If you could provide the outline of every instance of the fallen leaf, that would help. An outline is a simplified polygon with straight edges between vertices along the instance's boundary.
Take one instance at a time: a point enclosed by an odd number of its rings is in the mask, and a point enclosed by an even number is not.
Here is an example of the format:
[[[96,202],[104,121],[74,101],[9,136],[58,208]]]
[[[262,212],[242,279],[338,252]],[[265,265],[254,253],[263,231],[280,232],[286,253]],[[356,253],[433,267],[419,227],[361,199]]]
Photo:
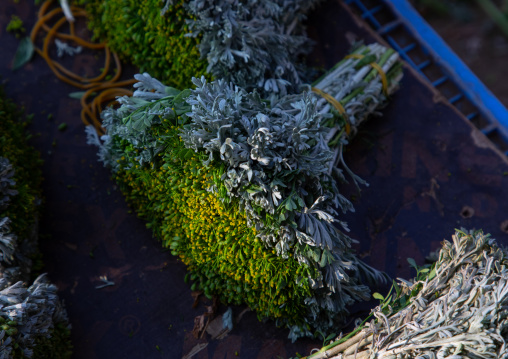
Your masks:
[[[68,97],[75,99],[81,99],[86,92],[87,91],[76,91],[78,92],[73,92],[69,93]],[[97,95],[97,93],[95,92],[93,92],[88,96],[93,97]]]
[[[217,339],[222,339],[233,329],[233,324],[232,320],[233,318],[232,309],[228,308],[224,314],[219,316],[210,322],[206,327],[206,331],[212,338],[212,340]]]
[[[199,338],[204,330],[206,325],[207,314],[206,313],[199,316],[195,317],[194,322],[194,326],[192,330],[192,333],[195,338]]]
[[[34,51],[34,47],[29,37],[24,37],[20,42],[16,51],[13,63],[13,70],[17,70],[24,65],[29,62],[33,55]]]
[[[219,316],[209,323],[207,327],[206,332],[212,337],[212,341],[218,337],[222,334],[224,330],[223,325],[222,316]]]

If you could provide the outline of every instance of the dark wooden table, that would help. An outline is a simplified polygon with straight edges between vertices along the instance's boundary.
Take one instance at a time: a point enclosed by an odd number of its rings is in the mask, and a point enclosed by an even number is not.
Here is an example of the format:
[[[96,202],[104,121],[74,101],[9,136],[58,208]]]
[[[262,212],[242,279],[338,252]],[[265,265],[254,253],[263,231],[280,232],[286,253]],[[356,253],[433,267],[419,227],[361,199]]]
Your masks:
[[[45,202],[41,219],[41,247],[48,272],[66,305],[73,328],[74,358],[180,358],[201,342],[209,345],[193,358],[293,358],[296,352],[307,355],[311,349],[321,346],[321,340],[304,339],[293,344],[286,339],[288,331],[276,328],[272,322],[260,323],[253,312],[245,313],[228,336],[223,340],[195,339],[191,333],[195,317],[205,312],[204,302],[194,308],[189,285],[184,283],[185,267],[160,246],[143,223],[132,213],[109,176],[109,171],[97,162],[95,149],[86,144],[84,126],[79,119],[80,103],[67,95],[77,90],[55,78],[42,58],[38,57],[18,71],[12,71],[11,67],[18,40],[4,30],[12,14],[20,16],[28,30],[35,23],[36,13],[33,1],[0,1],[0,74],[8,95],[36,116],[28,129],[33,136],[32,142],[41,153],[43,160]],[[411,256],[421,265],[430,251],[439,248],[441,240],[450,238],[456,228],[482,228],[503,243],[508,245],[508,161],[461,115],[410,70],[406,69],[400,90],[380,117],[371,119],[362,129],[347,153],[347,164],[371,184],[359,194],[352,188],[346,189],[356,205],[356,213],[346,215],[353,237],[359,240],[358,253],[365,261],[395,277],[412,278],[406,259]],[[372,42],[373,34],[336,1],[328,1],[313,12],[309,19],[309,33],[317,42],[312,58],[313,63],[330,67],[347,53],[349,44],[345,37],[357,36]],[[102,66],[96,58],[87,54],[74,57],[72,65],[73,71],[84,72]],[[103,274],[116,284],[103,289],[94,289]],[[353,308],[354,318],[362,315],[369,305]],[[65,131],[59,131],[58,126],[65,122],[68,126]],[[233,307],[237,317],[245,308]]]

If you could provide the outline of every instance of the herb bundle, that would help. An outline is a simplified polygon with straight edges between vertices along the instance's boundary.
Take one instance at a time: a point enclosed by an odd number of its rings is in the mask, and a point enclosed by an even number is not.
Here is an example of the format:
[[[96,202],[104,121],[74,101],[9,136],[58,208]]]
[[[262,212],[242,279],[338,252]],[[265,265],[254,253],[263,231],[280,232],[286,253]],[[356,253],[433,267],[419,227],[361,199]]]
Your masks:
[[[366,322],[354,332],[343,339],[329,345],[316,354],[310,355],[308,359],[328,358],[347,359],[382,358],[399,359],[416,358],[421,359],[444,358],[508,358],[508,349],[506,341],[508,333],[508,251],[498,246],[493,238],[479,230],[470,232],[457,230],[451,243],[444,240],[438,261],[429,267],[417,268],[417,277],[411,282],[400,279],[398,283],[394,283],[391,291],[373,311],[370,317],[375,316],[373,320]]]
[[[246,303],[262,317],[276,318],[277,323],[291,328],[290,338],[312,334],[311,329],[326,332],[346,319],[349,304],[369,298],[369,290],[361,281],[380,282],[386,277],[359,260],[350,248],[353,241],[347,234],[347,224],[337,219],[338,213],[352,210],[352,204],[339,192],[339,181],[345,180],[344,169],[358,180],[343,162],[342,150],[358,124],[368,115],[385,103],[386,95],[394,90],[401,75],[401,67],[393,50],[376,44],[361,47],[315,84],[314,91],[263,100],[256,91],[251,92],[221,80],[209,83],[204,78],[194,79],[195,89],[180,91],[164,85],[147,74],[135,75],[138,81],[133,97],[118,98],[121,105],[118,109],[108,108],[101,114],[107,133],[102,144],[93,128],[88,128],[89,142],[100,146],[99,158],[113,169],[114,177],[141,217],[146,219],[158,238],[188,265],[194,289],[201,288],[206,295],[217,295],[227,303]]]
[[[173,86],[184,88],[191,86],[190,80],[192,76],[204,75],[206,70],[211,76],[233,82],[238,85],[249,89],[258,87],[267,91],[284,92],[288,86],[294,90],[301,82],[302,68],[298,65],[299,57],[309,50],[308,42],[302,23],[308,10],[318,0],[234,1],[222,1],[199,0],[188,1],[154,0],[143,1],[127,0],[89,1],[79,0],[86,6],[90,19],[89,26],[96,36],[106,41],[112,49],[145,71]]]
[[[310,51],[309,44],[302,23],[308,10],[316,4],[319,0],[304,0],[290,1],[286,0],[266,1],[249,0],[245,1],[231,1],[193,0],[188,3],[187,10],[196,19],[188,21],[192,36],[201,36],[199,47],[201,55],[208,60],[207,72],[215,78],[231,82],[248,90],[255,88],[262,91],[286,94],[289,86],[289,92],[295,92],[302,83],[303,68],[298,63],[302,56]]]
[[[0,358],[5,359],[25,357],[30,358],[68,358],[71,354],[71,346],[69,340],[70,331],[66,313],[58,299],[56,287],[49,282],[45,275],[41,275],[28,286],[32,272],[32,268],[38,264],[34,260],[37,256],[37,213],[40,200],[40,186],[41,177],[39,158],[35,150],[26,144],[26,135],[20,113],[12,102],[6,99],[2,91],[0,95],[0,268]]]

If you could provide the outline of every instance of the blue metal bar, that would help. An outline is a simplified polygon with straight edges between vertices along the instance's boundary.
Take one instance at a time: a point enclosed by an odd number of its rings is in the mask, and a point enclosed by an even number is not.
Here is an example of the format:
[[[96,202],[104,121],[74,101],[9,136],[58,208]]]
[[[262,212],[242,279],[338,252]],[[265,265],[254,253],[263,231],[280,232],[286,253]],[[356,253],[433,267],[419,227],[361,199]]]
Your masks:
[[[453,97],[448,99],[448,101],[452,104],[453,104],[459,100],[465,95],[462,94],[458,94]]]
[[[377,30],[378,34],[383,35],[388,32],[392,31],[401,24],[401,22],[400,20],[396,20],[385,24],[380,28]]]
[[[491,124],[481,129],[480,129],[482,133],[486,134],[484,135],[488,135],[490,134],[497,129],[495,124]]]
[[[370,15],[373,15],[380,11],[383,7],[383,5],[379,5],[369,10],[368,13],[370,13]]]
[[[436,87],[440,85],[445,82],[445,81],[449,79],[448,76],[444,76],[432,82],[432,84],[435,88]]]
[[[430,60],[426,60],[421,63],[417,65],[417,69],[420,70],[424,69],[426,67],[431,64],[431,61]]]
[[[505,107],[470,70],[447,45],[441,38],[421,17],[414,9],[407,0],[383,0],[404,24],[411,33],[423,46],[427,43],[427,49],[437,63],[448,72],[455,83],[457,83],[467,96],[481,111],[487,119],[494,123],[500,124],[499,128],[504,138],[508,138],[508,111]]]
[[[401,56],[404,60],[410,64],[413,68],[417,68],[416,64],[413,61],[407,54],[402,51],[403,50],[395,40],[390,36],[386,36],[386,38],[392,48],[394,48]]]
[[[402,49],[402,52],[406,53],[410,51],[416,47],[416,44],[414,43],[412,43],[408,45]]]
[[[476,112],[474,112],[469,114],[465,117],[469,120],[471,120],[477,116],[478,116],[478,113]]]
[[[381,26],[377,20],[371,15],[369,10],[362,2],[357,0],[353,2],[360,8],[362,14],[362,18],[367,19],[373,24],[376,30],[381,27]]]

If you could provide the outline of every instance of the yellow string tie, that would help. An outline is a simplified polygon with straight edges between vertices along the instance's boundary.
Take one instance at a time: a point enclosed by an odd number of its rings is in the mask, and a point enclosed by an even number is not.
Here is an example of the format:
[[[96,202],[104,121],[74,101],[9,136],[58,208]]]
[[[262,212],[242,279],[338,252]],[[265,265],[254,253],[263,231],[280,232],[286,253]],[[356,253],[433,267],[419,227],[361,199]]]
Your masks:
[[[347,114],[345,109],[339,101],[329,94],[315,87],[311,87],[311,90],[322,97],[326,100],[344,117],[345,121],[345,128],[347,135],[349,135],[351,131],[351,127],[348,118]]]
[[[374,62],[368,64],[373,68],[379,73],[381,80],[383,88],[383,92],[387,97],[388,95],[388,83],[387,78],[385,73],[380,65]],[[344,57],[347,59],[351,58],[360,59],[364,58],[366,56],[359,54],[351,54]]]

